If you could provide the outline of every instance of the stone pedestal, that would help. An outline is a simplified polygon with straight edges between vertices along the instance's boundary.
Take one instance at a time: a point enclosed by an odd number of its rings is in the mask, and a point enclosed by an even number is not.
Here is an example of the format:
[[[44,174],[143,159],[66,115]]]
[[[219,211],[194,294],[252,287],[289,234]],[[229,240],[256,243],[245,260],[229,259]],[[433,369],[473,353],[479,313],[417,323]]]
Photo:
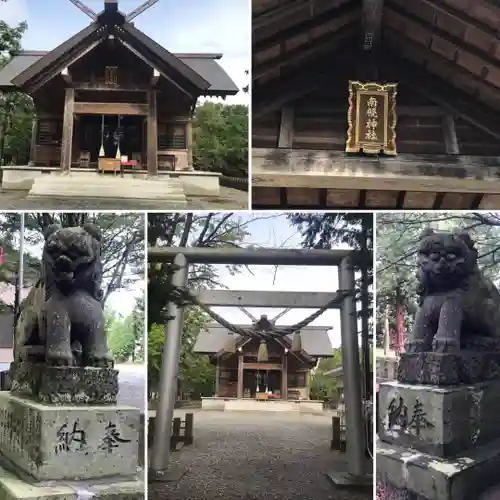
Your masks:
[[[19,398],[8,393],[0,392],[0,451],[16,471],[26,474],[38,480],[78,480],[99,478],[111,476],[133,476],[137,473],[140,423],[140,411],[135,408],[117,405],[80,407],[70,406],[51,406]]]
[[[139,446],[141,430],[140,410],[129,406],[108,403],[116,401],[118,390],[117,371],[108,369],[34,366],[30,363],[13,363],[11,369],[13,394],[8,392],[0,392],[0,498],[31,500],[80,500],[84,498],[109,498],[137,500],[144,498],[144,484],[139,466]],[[88,404],[90,400],[102,404]]]
[[[380,439],[377,446],[377,481],[383,484],[390,493],[385,500],[470,500],[479,498],[482,492],[497,482],[500,468],[500,427],[497,422],[500,406],[500,379],[467,385],[445,386],[391,382],[380,383],[378,414]]]
[[[118,371],[113,369],[85,367],[68,367],[48,366],[43,363],[15,362],[10,364],[9,377],[12,382],[11,393],[21,397],[25,397],[49,404],[56,405],[101,405],[116,404],[119,390],[118,385]]]

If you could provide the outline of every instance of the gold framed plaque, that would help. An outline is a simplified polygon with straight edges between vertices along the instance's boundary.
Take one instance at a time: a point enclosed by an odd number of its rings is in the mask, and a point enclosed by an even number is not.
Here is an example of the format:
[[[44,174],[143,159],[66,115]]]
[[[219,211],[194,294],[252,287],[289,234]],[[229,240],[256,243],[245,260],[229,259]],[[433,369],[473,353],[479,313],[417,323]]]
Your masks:
[[[396,155],[396,107],[397,83],[380,84],[372,82],[349,81],[349,94],[348,125],[346,149],[346,153],[357,153],[361,151],[368,154],[376,154],[383,153],[387,155]]]

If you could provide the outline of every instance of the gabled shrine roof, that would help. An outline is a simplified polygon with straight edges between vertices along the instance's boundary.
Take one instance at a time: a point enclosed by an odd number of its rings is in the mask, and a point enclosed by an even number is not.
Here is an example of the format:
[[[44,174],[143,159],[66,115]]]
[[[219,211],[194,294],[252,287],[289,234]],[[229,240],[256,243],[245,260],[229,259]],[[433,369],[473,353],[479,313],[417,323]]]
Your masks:
[[[0,70],[0,89],[24,88],[28,82],[35,79],[40,75],[54,67],[60,71],[59,66],[63,67],[69,63],[72,56],[84,47],[104,38],[107,34],[111,34],[130,45],[152,62],[161,74],[163,65],[173,71],[200,95],[219,96],[235,95],[239,90],[230,77],[216,61],[221,58],[223,54],[213,54],[193,53],[177,54],[171,53],[133,25],[127,22],[116,25],[109,26],[94,22],[51,51],[23,51],[16,53],[6,66]]]
[[[302,348],[306,353],[312,357],[329,357],[333,356],[333,348],[328,333],[331,328],[326,326],[310,326],[301,330],[301,338]],[[234,335],[225,328],[215,323],[211,323],[203,330],[199,334],[193,350],[194,352],[206,354],[214,354],[222,350],[227,344],[229,338]],[[242,328],[250,328],[250,325],[235,325]],[[291,342],[293,338],[293,334],[286,337]],[[279,325],[280,328],[287,328],[287,326]]]

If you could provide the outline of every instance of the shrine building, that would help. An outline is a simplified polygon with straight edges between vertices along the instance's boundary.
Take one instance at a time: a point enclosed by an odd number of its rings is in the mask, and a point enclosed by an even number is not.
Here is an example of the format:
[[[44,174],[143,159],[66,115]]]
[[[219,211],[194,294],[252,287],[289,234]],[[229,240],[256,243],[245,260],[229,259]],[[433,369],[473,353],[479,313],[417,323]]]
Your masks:
[[[254,208],[349,209],[499,209],[500,202],[500,4],[491,0],[284,0],[253,0],[252,125],[252,175]]]
[[[193,169],[192,130],[192,117],[199,97],[225,97],[237,94],[238,88],[218,63],[223,54],[197,53],[173,54],[134,26],[130,16],[119,11],[117,0],[105,0],[103,11],[96,15],[79,3],[79,7],[93,19],[91,24],[49,52],[27,50],[17,53],[0,72],[0,92],[21,91],[31,95],[36,109],[31,142],[30,167],[57,167],[64,171],[77,167],[105,171],[118,169],[124,164],[132,170],[144,171],[153,176],[164,171],[185,171]]]
[[[319,359],[333,357],[333,349],[328,333],[331,327],[309,326],[301,330],[301,350],[296,352],[292,350],[293,335],[285,336],[277,340],[267,341],[268,361],[258,361],[259,339],[246,338],[233,334],[219,324],[209,324],[206,329],[201,331],[194,347],[194,352],[209,356],[210,362],[216,366],[216,380],[213,398],[204,398],[203,406],[207,408],[223,407],[237,409],[238,405],[245,404],[245,409],[252,404],[252,400],[264,400],[277,403],[281,402],[294,401],[305,406],[322,408],[323,401],[310,401],[311,372],[317,365]],[[240,328],[250,328],[250,325],[239,325]],[[228,350],[228,345],[232,345],[235,349]],[[242,404],[239,400],[245,400]]]

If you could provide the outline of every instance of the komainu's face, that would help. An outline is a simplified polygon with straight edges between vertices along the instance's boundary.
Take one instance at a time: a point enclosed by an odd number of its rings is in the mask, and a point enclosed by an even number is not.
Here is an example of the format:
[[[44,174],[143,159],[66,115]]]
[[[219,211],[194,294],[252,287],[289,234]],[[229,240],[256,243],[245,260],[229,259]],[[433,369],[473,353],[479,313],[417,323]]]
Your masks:
[[[475,255],[461,239],[450,233],[439,233],[428,236],[421,240],[418,256],[418,264],[429,282],[436,285],[451,286],[458,281],[464,278],[469,274],[475,262]]]
[[[75,227],[69,228],[60,228],[48,237],[46,243],[46,256],[52,269],[55,279],[61,282],[71,282],[79,272],[93,264],[96,258],[96,240],[87,232],[83,228]]]

